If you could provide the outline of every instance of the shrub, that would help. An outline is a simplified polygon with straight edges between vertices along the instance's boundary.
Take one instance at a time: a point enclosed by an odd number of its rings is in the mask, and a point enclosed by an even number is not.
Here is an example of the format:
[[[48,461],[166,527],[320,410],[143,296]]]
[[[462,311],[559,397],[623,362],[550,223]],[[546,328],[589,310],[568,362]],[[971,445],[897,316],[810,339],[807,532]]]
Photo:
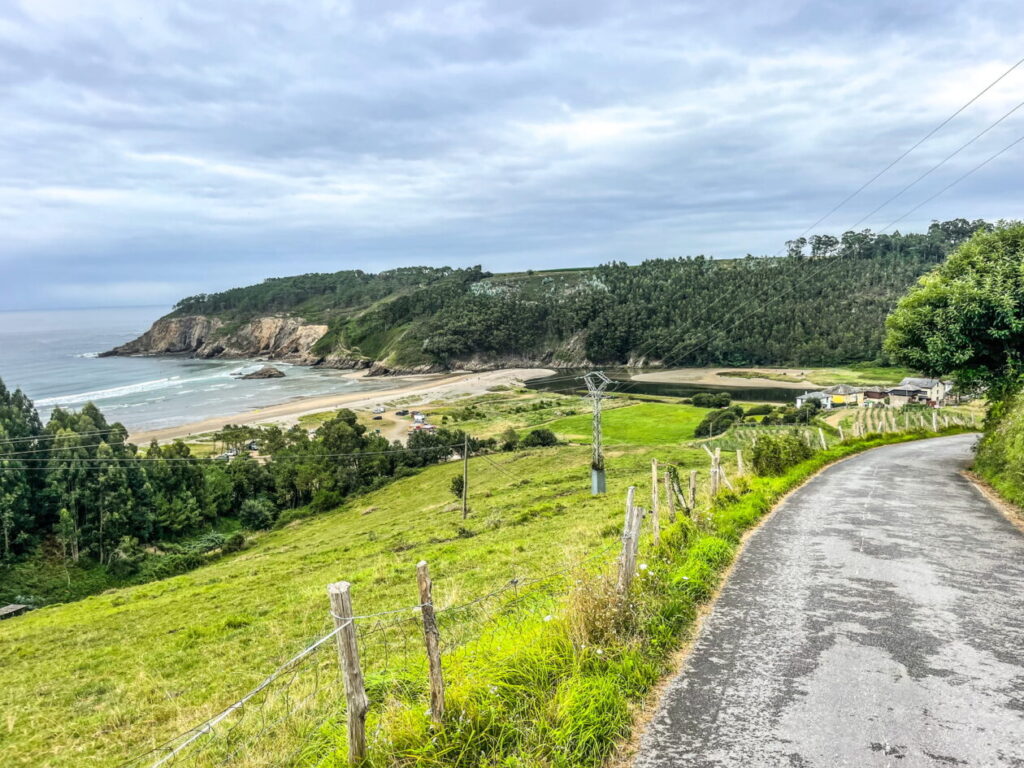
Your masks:
[[[253,530],[257,530],[271,528],[277,517],[278,511],[272,502],[265,498],[248,499],[242,504],[239,515],[239,519],[244,526]]]
[[[710,392],[700,392],[692,396],[691,401],[694,406],[705,408],[723,408],[729,406],[731,402],[731,393],[727,392],[714,393]]]
[[[523,438],[520,444],[524,447],[540,447],[553,446],[558,444],[557,438],[551,430],[544,428],[540,428],[531,431]]]
[[[767,403],[756,405],[746,410],[745,415],[750,416],[767,415],[773,412],[773,406]]]
[[[759,475],[774,476],[782,475],[791,467],[813,456],[813,451],[796,432],[788,434],[760,436],[753,449],[752,458],[753,467]]]
[[[320,513],[329,511],[338,507],[344,502],[344,496],[340,493],[333,490],[321,488],[314,495],[309,505],[310,510],[314,513]]]
[[[739,418],[734,410],[723,410],[713,411],[705,416],[695,429],[695,436],[700,437],[713,437],[723,433]]]
[[[223,553],[231,553],[239,551],[244,548],[246,541],[244,534],[240,532],[236,532],[226,538],[221,548]]]
[[[520,439],[518,434],[514,428],[510,426],[501,434],[500,439],[501,449],[505,451],[510,451],[515,449],[519,444]]]
[[[464,490],[464,477],[460,474],[452,477],[450,484],[450,490],[453,496],[458,499],[462,498]]]
[[[131,576],[137,572],[146,555],[137,538],[129,536],[123,536],[112,554],[108,564],[109,569],[112,574],[121,577]]]

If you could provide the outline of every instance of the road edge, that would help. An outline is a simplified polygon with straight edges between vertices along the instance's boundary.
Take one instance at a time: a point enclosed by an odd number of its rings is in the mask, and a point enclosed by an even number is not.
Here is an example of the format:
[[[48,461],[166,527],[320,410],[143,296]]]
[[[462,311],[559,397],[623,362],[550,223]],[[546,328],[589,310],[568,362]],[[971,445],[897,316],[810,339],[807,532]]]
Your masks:
[[[752,538],[784,507],[791,497],[825,472],[848,461],[873,451],[895,445],[922,440],[943,439],[968,433],[960,433],[909,438],[868,447],[837,459],[819,468],[781,496],[767,513],[742,534],[732,561],[723,572],[711,598],[699,607],[696,616],[679,648],[673,654],[669,663],[670,668],[648,692],[641,707],[635,713],[629,737],[619,745],[603,763],[601,768],[632,768],[641,740],[656,713],[668,686],[679,676],[690,657],[707,619],[714,610],[720,597]],[[1018,522],[1024,534],[1024,517]]]

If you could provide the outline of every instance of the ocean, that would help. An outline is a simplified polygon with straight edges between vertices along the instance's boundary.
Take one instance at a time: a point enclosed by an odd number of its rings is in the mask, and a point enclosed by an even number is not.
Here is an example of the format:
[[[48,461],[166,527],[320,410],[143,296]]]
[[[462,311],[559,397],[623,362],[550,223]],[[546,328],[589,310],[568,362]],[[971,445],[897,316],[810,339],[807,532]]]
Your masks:
[[[169,310],[165,307],[0,312],[0,378],[10,390],[21,388],[34,402],[45,422],[55,407],[75,409],[93,401],[111,422],[119,421],[132,431],[170,427],[212,417],[229,416],[302,397],[388,389],[399,384],[397,380],[358,380],[347,378],[344,371],[272,363],[286,374],[284,378],[264,380],[239,380],[236,375],[255,370],[265,363],[239,360],[197,360],[178,357],[98,357],[99,353],[131,340],[147,330],[152,322]]]

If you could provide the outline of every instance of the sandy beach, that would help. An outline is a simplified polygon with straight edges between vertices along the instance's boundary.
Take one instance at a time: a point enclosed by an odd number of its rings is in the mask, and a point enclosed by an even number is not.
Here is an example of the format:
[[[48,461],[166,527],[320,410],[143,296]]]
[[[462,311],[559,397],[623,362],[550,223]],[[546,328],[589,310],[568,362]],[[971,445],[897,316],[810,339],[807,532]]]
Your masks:
[[[404,377],[415,381],[407,386],[384,390],[302,398],[234,415],[215,417],[167,428],[131,433],[129,441],[142,446],[153,440],[163,442],[200,435],[218,430],[229,424],[243,425],[272,424],[288,427],[297,423],[301,416],[345,407],[357,409],[389,404],[401,400],[403,406],[423,405],[434,401],[482,394],[492,387],[514,385],[530,379],[553,375],[554,371],[547,369],[528,369],[522,368],[472,373],[434,374]],[[365,376],[364,371],[348,375],[356,379]]]
[[[758,372],[783,375],[797,379],[799,381],[781,381],[765,377],[750,378],[726,375],[739,369],[733,368],[719,368],[707,367],[654,371],[633,376],[634,380],[640,381],[742,388],[762,387],[781,388],[799,390],[820,389],[820,386],[806,379],[807,371],[802,369],[765,368],[751,369],[751,372]]]

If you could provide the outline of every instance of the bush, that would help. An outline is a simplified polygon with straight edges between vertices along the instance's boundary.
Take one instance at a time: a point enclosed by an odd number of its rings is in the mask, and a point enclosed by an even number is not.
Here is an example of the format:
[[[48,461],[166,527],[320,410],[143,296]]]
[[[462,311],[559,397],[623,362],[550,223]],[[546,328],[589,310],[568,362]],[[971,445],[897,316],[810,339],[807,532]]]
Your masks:
[[[746,410],[745,415],[750,416],[767,415],[773,412],[773,406],[767,403],[756,405]]]
[[[692,396],[691,402],[695,407],[710,408],[723,408],[729,406],[731,402],[731,393],[727,392],[714,393],[710,392],[701,392]]]
[[[271,527],[277,518],[278,511],[272,502],[265,498],[248,499],[242,504],[239,515],[240,522],[247,528],[254,530],[267,529]]]
[[[544,447],[557,445],[558,441],[556,435],[550,430],[545,428],[541,428],[530,431],[526,436],[522,438],[520,445],[524,447]]]
[[[519,444],[520,439],[518,434],[514,428],[510,426],[500,435],[500,441],[501,449],[505,451],[510,451],[515,449]]]
[[[788,434],[759,436],[757,443],[753,448],[752,461],[755,472],[760,475],[769,476],[778,476],[783,474],[791,467],[813,456],[813,451],[798,434],[793,433]]]
[[[703,420],[699,423],[695,430],[695,436],[700,437],[713,437],[723,433],[739,419],[742,417],[742,409],[737,406],[733,408],[714,411],[706,415]]]
[[[246,541],[244,534],[240,532],[236,532],[226,538],[221,548],[223,553],[231,553],[239,551],[244,548]]]
[[[336,491],[328,489],[320,488],[314,495],[309,505],[310,510],[314,513],[321,513],[333,510],[341,505],[344,501],[344,495]]]
[[[465,486],[463,476],[460,474],[452,477],[449,488],[453,496],[458,499],[462,498]]]
[[[137,538],[129,536],[123,536],[112,554],[108,563],[108,567],[112,575],[120,577],[126,577],[135,574],[146,557],[146,553],[140,544]]]

